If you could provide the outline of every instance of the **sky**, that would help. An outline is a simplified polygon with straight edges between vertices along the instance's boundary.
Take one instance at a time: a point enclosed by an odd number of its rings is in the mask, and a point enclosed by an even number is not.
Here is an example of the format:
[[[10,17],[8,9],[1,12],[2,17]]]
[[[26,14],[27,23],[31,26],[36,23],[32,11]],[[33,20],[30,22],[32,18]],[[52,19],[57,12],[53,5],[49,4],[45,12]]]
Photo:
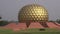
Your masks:
[[[12,21],[18,21],[18,13],[21,8],[26,5],[30,4],[34,4],[36,2],[33,0],[0,0],[0,16],[2,16],[2,20],[6,20],[10,21],[14,20]],[[47,10],[48,11],[49,19],[49,20],[53,20],[60,19],[60,0],[37,0],[36,3],[37,4],[44,6]]]

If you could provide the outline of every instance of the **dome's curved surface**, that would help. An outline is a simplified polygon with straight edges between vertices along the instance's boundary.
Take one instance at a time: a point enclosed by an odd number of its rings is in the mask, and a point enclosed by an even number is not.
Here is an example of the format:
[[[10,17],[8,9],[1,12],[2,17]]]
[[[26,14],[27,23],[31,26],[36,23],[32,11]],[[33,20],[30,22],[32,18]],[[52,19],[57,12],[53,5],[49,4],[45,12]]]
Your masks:
[[[27,22],[28,21],[32,21],[43,22],[48,21],[48,12],[47,11],[43,6],[35,4],[31,4],[33,5],[27,5],[25,6],[19,11],[18,18],[19,21],[23,21]]]

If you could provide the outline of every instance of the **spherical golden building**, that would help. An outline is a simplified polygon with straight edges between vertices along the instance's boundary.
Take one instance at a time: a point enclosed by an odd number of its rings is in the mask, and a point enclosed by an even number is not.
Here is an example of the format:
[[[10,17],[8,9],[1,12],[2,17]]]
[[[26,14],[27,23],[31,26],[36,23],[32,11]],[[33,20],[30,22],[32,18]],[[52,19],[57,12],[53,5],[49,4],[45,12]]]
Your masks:
[[[26,23],[27,21],[31,21],[35,22],[35,21],[39,22],[43,22],[48,21],[48,12],[47,11],[43,6],[35,4],[31,4],[33,5],[27,5],[22,8],[19,12],[18,17],[19,22],[23,21],[21,22],[25,21]]]

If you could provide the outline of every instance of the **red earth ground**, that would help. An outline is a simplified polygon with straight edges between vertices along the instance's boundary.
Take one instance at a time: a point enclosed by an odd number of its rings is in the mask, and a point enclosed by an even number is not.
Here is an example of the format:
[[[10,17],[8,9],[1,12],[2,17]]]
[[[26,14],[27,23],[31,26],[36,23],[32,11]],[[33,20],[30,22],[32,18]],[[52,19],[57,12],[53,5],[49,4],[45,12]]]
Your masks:
[[[15,24],[17,23],[11,23],[7,25],[2,27],[0,25],[0,28],[13,29],[11,30],[17,31],[23,29],[23,30],[29,28],[46,28],[43,26],[38,22],[31,22],[28,28],[26,25],[26,23],[21,23]],[[55,28],[60,29],[60,24],[51,22],[46,22],[46,23],[49,29],[50,28]]]

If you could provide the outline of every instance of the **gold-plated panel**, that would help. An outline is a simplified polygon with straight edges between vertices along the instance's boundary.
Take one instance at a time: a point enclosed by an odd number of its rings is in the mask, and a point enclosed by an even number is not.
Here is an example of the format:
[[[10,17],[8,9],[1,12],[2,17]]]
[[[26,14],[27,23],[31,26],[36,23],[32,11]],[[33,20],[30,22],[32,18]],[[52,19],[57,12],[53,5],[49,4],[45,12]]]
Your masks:
[[[27,5],[25,6],[19,11],[18,18],[19,21],[40,21],[38,22],[42,21],[40,22],[48,21],[48,13],[46,9],[42,6],[40,5],[33,4],[31,5]]]

